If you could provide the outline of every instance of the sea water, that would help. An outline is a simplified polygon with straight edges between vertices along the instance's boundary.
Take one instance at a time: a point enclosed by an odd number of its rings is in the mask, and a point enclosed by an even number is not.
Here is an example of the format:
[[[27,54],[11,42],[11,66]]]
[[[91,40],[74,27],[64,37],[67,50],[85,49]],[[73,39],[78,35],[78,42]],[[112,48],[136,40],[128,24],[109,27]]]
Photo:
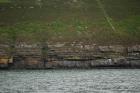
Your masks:
[[[93,69],[89,70],[81,69],[78,70],[75,69],[71,70],[15,70],[7,71],[9,70],[4,71],[0,71],[0,93],[140,93],[140,70],[138,69]]]

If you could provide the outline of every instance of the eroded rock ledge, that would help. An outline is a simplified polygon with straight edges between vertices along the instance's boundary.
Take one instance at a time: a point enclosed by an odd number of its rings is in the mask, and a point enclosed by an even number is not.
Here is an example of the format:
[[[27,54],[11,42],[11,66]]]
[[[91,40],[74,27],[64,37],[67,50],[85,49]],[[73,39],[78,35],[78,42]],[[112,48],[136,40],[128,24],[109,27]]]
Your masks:
[[[0,44],[0,68],[22,69],[42,69],[47,68],[45,69],[52,68],[88,68],[105,67],[109,67],[136,68],[140,68],[140,45],[131,45],[127,46],[119,45],[101,45],[91,44],[75,43],[77,42],[69,43],[59,43],[59,42],[55,44],[48,44],[49,49],[45,50],[47,53],[46,57],[45,55],[45,61],[43,56],[42,58],[42,53],[41,48],[39,45],[35,44],[31,44],[21,43],[16,45],[14,53],[15,52],[13,56],[9,56],[8,50],[9,48],[9,46],[4,44]]]

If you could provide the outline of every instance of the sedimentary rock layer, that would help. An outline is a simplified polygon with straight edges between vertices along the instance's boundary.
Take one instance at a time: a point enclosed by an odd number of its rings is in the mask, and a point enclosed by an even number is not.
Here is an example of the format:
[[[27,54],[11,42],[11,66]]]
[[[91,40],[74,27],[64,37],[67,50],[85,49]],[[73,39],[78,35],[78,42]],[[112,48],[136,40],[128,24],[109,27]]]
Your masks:
[[[10,48],[8,45],[2,44],[0,46],[0,68],[22,69],[34,69],[53,68],[88,68],[107,67],[119,67],[126,68],[124,67],[133,68],[139,68],[140,66],[140,45],[131,45],[127,46],[119,45],[102,45],[90,44],[78,43],[72,42],[74,43],[62,43],[48,44],[49,49],[42,51],[42,47],[36,44],[25,44],[27,43],[21,44],[17,44],[15,47],[13,55],[10,55]],[[48,54],[44,56],[42,53],[44,52],[44,51]]]

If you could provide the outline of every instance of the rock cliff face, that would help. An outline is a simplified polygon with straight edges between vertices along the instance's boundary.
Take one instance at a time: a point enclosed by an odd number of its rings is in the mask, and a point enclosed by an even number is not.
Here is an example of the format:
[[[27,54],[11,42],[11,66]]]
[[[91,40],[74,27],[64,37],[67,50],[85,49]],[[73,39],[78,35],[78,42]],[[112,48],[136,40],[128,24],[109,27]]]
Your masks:
[[[39,45],[35,44],[30,45],[28,44],[17,44],[15,48],[15,52],[14,55],[10,56],[9,55],[7,50],[9,49],[9,46],[0,44],[0,68],[22,69],[30,69],[57,68],[89,68],[106,67],[110,67],[135,68],[139,68],[140,66],[140,45],[122,46],[124,45],[109,45],[103,46],[94,44],[90,44],[78,43],[74,42],[72,43],[62,43],[50,44],[48,45],[49,49],[47,51],[47,55],[45,59],[46,59],[45,62],[42,56],[42,53],[41,48]]]

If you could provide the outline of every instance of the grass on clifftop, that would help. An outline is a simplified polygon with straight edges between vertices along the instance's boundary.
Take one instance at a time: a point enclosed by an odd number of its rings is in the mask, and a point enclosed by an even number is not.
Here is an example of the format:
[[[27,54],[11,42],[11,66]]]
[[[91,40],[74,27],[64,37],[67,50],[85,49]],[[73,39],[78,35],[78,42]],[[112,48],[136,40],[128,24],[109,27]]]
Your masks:
[[[127,19],[119,21],[112,21],[116,29],[116,31],[113,31],[110,27],[106,21],[96,22],[96,23],[84,20],[77,19],[67,20],[69,21],[63,20],[58,20],[60,19],[50,22],[41,22],[37,21],[33,22],[24,22],[16,24],[12,26],[2,27],[0,27],[0,40],[4,42],[6,41],[8,42],[12,40],[16,40],[16,42],[40,42],[41,40],[57,42],[65,42],[80,41],[88,43],[110,44],[135,44],[140,43],[140,25],[139,27],[140,21],[140,16],[134,16]]]
[[[1,43],[12,42],[33,42],[31,43],[48,41],[51,42],[71,42],[76,41],[88,43],[107,44],[140,44],[140,1],[136,0],[100,0],[103,5],[104,9],[109,17],[109,21],[112,23],[115,28],[115,31],[113,31],[106,19],[103,12],[100,8],[96,0],[42,0],[42,2],[35,2],[38,0],[12,0],[5,0],[7,1],[12,1],[12,3],[10,4],[0,4],[1,8],[0,9],[1,14],[0,15],[0,41]],[[1,0],[0,2],[3,2],[4,0]]]

